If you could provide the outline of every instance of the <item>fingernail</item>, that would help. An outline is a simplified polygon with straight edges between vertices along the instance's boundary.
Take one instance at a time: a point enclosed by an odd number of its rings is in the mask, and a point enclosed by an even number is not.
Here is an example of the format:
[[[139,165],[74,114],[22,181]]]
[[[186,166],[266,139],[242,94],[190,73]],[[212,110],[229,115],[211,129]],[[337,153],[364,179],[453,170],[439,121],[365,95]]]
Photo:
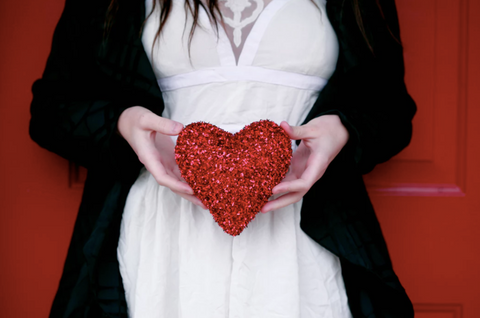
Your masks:
[[[179,123],[175,123],[175,124],[172,129],[173,134],[174,133],[178,133],[183,129],[183,125]]]
[[[196,202],[196,206],[197,205],[202,208],[202,209],[207,210],[207,208],[203,203],[201,200],[197,200]]]

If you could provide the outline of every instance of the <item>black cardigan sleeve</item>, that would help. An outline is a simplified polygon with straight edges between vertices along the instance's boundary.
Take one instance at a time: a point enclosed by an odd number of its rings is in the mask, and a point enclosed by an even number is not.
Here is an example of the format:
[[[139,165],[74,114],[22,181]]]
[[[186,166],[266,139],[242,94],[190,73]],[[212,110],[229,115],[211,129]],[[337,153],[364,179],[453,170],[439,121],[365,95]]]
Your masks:
[[[399,152],[410,143],[412,131],[412,119],[416,111],[416,105],[408,93],[404,81],[404,72],[403,51],[401,43],[397,13],[394,0],[385,0],[379,1],[381,8],[372,0],[359,1],[364,30],[368,43],[360,30],[355,15],[352,1],[340,1],[328,0],[327,5],[327,13],[339,39],[340,51],[336,71],[326,86],[322,91],[305,122],[324,114],[337,114],[349,131],[350,139],[344,150],[354,156],[358,171],[365,173],[371,171],[376,164],[387,160]]]
[[[116,132],[117,121],[122,111],[129,107],[136,105],[141,101],[140,94],[130,85],[122,85],[121,81],[101,71],[98,62],[99,53],[104,47],[103,23],[108,2],[103,0],[87,1],[67,0],[64,10],[55,30],[50,54],[42,77],[33,84],[33,100],[31,104],[30,136],[39,145],[87,168],[95,167],[116,172],[138,162],[131,148]],[[154,112],[160,112],[160,106]]]

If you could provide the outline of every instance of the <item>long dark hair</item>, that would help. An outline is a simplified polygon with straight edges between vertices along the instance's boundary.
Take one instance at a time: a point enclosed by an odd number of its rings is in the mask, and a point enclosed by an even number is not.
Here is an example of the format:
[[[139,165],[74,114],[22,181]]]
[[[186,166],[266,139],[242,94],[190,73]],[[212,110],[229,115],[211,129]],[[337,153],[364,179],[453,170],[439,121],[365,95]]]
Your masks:
[[[185,1],[186,15],[189,10],[193,17],[193,22],[192,27],[189,33],[189,47],[198,23],[199,13],[200,6],[208,13],[209,18],[218,30],[218,20],[216,14],[220,12],[218,5],[218,0],[206,0],[207,4],[206,6],[201,0],[193,0],[193,7],[190,0]],[[155,10],[157,5],[161,6],[160,20],[159,27],[155,35],[154,44],[159,37],[164,27],[172,8],[172,0],[152,0],[153,4],[152,9],[147,16],[144,22],[152,15]],[[349,0],[351,3],[357,24],[361,33],[362,34],[369,49],[373,53],[374,51],[364,26],[364,19],[358,2],[362,0]],[[111,0],[110,4],[107,11],[105,22],[105,35],[109,33],[112,27],[119,8],[119,0]],[[374,0],[383,19],[385,19],[379,0]],[[388,30],[392,37],[401,45],[399,39],[395,36],[387,25]],[[346,0],[343,1],[342,5],[345,5]],[[221,20],[222,19],[220,13],[219,15]],[[223,23],[223,19],[219,22]]]
[[[374,50],[372,46],[371,41],[365,29],[363,15],[360,9],[359,0],[351,0],[351,2],[356,21],[360,31],[370,51],[374,54]],[[376,6],[385,24],[390,35],[400,46],[402,45],[399,37],[395,35],[392,31],[390,27],[386,22],[384,13],[380,4],[380,0],[375,0]],[[343,0],[343,4],[345,4],[345,0]]]
[[[200,6],[207,12],[209,18],[213,23],[218,32],[218,20],[215,13],[220,13],[220,10],[218,6],[218,0],[206,0],[207,6],[200,0],[195,0],[191,1],[185,0],[185,15],[189,12],[193,15],[193,24],[189,34],[189,48],[195,31],[198,24]],[[172,7],[172,0],[152,0],[153,5],[151,10],[145,19],[143,25],[146,21],[153,13],[159,4],[161,8],[160,15],[159,27],[156,33],[152,47],[152,50],[161,33],[170,14]],[[120,0],[111,0],[110,4],[107,10],[104,28],[104,39],[109,34],[120,6],[119,4]],[[223,23],[223,19],[221,17],[221,23]],[[220,14],[218,16],[222,17]],[[193,5],[190,3],[193,2]]]

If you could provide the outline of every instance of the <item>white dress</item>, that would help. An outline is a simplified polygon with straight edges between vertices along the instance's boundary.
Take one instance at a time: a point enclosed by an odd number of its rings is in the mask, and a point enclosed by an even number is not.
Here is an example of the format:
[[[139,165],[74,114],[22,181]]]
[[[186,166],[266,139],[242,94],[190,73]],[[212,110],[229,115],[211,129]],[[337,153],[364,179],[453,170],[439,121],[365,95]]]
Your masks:
[[[299,227],[302,201],[266,214],[259,213],[239,236],[233,237],[227,234],[215,223],[211,214],[177,195],[167,188],[158,185],[148,171],[143,170],[130,190],[124,211],[118,248],[118,256],[130,318],[351,318],[338,258],[308,237]],[[233,133],[250,123],[262,119],[269,119],[278,123],[286,119],[291,125],[301,125],[322,88],[334,70],[338,54],[338,42],[327,17],[324,0],[270,0],[220,0],[222,14],[225,18],[225,28],[219,25],[218,35],[205,10],[200,9],[199,23],[188,50],[188,38],[193,19],[189,13],[185,15],[184,0],[173,0],[172,11],[151,56],[153,41],[158,25],[158,10],[146,21],[142,41],[151,61],[165,101],[163,116],[185,124],[198,121],[209,122]],[[146,0],[148,14],[153,0]]]

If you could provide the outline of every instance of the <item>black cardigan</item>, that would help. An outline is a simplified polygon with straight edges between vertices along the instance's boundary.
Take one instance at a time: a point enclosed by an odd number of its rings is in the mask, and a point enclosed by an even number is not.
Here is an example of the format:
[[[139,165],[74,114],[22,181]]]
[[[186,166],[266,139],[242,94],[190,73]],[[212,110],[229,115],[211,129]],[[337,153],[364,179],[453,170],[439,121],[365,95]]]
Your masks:
[[[139,36],[145,15],[144,1],[122,0],[113,29],[106,37],[104,30],[105,13],[110,0],[67,0],[64,11],[55,31],[52,48],[43,77],[34,83],[31,110],[30,134],[33,140],[43,147],[88,168],[88,175],[80,208],[59,288],[53,304],[50,317],[126,317],[126,304],[116,256],[116,249],[122,211],[130,187],[136,179],[141,165],[128,144],[115,132],[117,120],[123,109],[139,104],[161,115],[163,108],[162,96]],[[304,197],[301,214],[301,228],[312,238],[340,258],[350,307],[354,317],[413,317],[412,305],[393,270],[382,233],[365,188],[361,175],[399,152],[409,143],[411,136],[411,121],[417,108],[405,88],[403,58],[396,10],[394,0],[359,0],[364,29],[373,53],[364,38],[356,21],[351,0],[327,0],[327,14],[340,42],[340,55],[335,73],[321,92],[306,121],[324,114],[338,114],[350,133],[350,140],[322,177]],[[376,6],[377,1],[381,4],[382,11]]]

